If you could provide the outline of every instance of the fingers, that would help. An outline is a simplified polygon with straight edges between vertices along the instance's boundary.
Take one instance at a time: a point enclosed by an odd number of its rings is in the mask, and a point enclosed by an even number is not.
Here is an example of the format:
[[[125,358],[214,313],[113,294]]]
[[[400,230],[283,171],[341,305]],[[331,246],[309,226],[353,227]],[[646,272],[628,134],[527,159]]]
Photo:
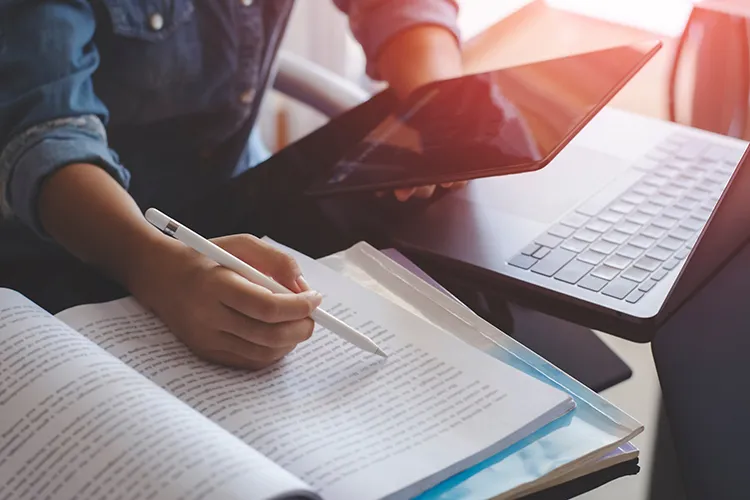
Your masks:
[[[396,189],[394,192],[396,199],[402,202],[407,201],[415,192],[417,188],[405,188],[401,189]]]
[[[251,265],[261,272],[266,274],[294,292],[300,292],[309,288],[301,277],[301,270],[293,257],[254,236],[246,234],[241,234],[214,239],[214,243]]]
[[[435,184],[430,186],[423,186],[414,188],[410,188],[396,189],[394,192],[395,197],[402,202],[408,201],[412,197],[423,199],[429,198],[433,195],[436,188]]]
[[[215,288],[218,300],[230,308],[248,317],[267,323],[279,323],[307,318],[322,302],[322,295],[314,291],[307,291],[296,294],[278,294],[272,293],[260,286],[250,282],[230,270],[222,268],[217,268],[212,278],[218,282]]]
[[[217,323],[218,328],[244,341],[274,349],[280,349],[292,347],[309,339],[314,331],[314,321],[308,318],[280,323],[270,324],[253,319],[227,307]]]
[[[435,184],[430,186],[424,186],[417,188],[414,194],[415,198],[424,199],[430,198],[434,193],[436,188]]]

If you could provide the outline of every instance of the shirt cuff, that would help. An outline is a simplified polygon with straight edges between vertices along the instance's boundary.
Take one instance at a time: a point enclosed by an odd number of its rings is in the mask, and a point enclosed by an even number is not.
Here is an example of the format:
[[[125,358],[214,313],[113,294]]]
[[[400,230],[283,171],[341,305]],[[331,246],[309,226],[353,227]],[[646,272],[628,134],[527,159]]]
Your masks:
[[[102,168],[124,187],[127,188],[130,178],[129,172],[120,165],[117,154],[108,147],[105,128],[99,118],[93,115],[86,115],[77,117],[57,119],[34,126],[13,138],[0,153],[0,209],[4,215],[14,215],[31,228],[41,237],[47,237],[37,214],[37,200],[42,182],[47,176],[68,165],[76,163],[94,164]]]
[[[363,47],[367,60],[367,74],[374,79],[379,79],[376,65],[377,59],[382,48],[388,41],[401,32],[413,27],[423,25],[431,25],[443,27],[453,34],[460,43],[460,33],[457,22],[458,6],[453,0],[400,0],[396,2],[383,2],[380,6],[350,14],[352,32]]]

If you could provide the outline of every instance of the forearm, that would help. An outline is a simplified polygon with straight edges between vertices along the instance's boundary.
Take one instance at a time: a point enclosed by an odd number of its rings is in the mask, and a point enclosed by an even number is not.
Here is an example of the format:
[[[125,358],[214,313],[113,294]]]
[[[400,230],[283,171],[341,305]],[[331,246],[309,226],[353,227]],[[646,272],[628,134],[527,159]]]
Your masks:
[[[143,217],[136,203],[120,185],[98,166],[84,164],[76,164],[63,168],[52,175],[44,182],[39,196],[38,207],[41,221],[48,234],[78,258],[99,268],[126,287],[131,288],[136,266],[154,249],[167,248],[174,243],[148,224]]]
[[[462,75],[462,57],[460,47],[454,35],[443,27],[428,25],[422,25],[401,32],[388,42],[380,52],[377,62],[379,74],[400,96],[404,97],[417,88],[432,81],[441,80],[456,77]]]

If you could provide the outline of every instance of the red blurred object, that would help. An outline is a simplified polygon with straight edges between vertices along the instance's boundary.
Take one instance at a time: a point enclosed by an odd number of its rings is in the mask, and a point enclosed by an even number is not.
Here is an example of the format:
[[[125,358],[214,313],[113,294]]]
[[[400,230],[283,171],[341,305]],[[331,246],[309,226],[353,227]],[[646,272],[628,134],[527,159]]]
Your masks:
[[[670,80],[669,94],[670,118],[703,129],[739,138],[749,138],[748,127],[748,103],[750,99],[750,53],[748,39],[748,30],[750,15],[750,0],[706,0],[695,5],[677,47]],[[691,57],[694,62],[692,108],[689,112],[677,110],[678,85],[684,85],[685,81],[681,79],[681,72]]]

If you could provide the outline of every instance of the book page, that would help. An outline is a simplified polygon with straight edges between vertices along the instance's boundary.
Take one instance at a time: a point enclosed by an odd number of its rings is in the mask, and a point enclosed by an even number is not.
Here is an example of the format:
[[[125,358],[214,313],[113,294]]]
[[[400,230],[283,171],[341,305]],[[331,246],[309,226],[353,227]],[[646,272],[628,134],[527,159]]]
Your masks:
[[[372,337],[390,356],[385,360],[362,352],[322,328],[278,364],[257,373],[222,368],[199,360],[168,332],[161,322],[129,298],[92,309],[86,305],[58,315],[98,344],[317,489],[326,500],[411,497],[462,469],[490,456],[573,408],[569,396],[510,368],[309,259],[297,256],[308,281],[325,295],[324,308]],[[99,320],[80,321],[80,315]]]
[[[295,478],[116,359],[16,292],[0,288],[0,500],[85,498],[135,500],[154,498],[192,500],[211,498],[238,498],[263,499],[280,498],[282,493],[303,494],[308,488]]]

